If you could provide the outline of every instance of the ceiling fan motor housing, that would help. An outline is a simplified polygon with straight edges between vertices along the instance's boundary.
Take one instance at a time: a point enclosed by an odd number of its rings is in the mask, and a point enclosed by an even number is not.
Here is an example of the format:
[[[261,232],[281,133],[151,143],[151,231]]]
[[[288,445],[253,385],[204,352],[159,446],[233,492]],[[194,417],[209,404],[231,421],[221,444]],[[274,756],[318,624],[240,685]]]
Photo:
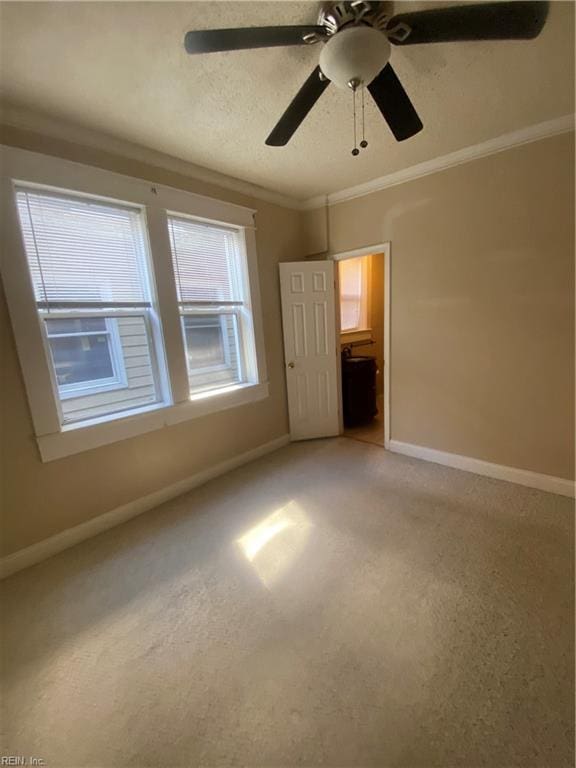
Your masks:
[[[391,47],[386,35],[373,27],[364,25],[359,25],[345,28],[333,35],[322,48],[319,61],[320,68],[325,77],[339,87],[345,89],[370,84],[389,61]]]

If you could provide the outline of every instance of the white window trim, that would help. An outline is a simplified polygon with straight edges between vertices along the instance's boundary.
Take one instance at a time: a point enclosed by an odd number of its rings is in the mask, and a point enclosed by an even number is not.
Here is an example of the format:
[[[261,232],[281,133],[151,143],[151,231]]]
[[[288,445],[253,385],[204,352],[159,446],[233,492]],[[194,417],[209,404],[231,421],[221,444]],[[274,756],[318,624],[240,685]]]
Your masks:
[[[201,417],[268,397],[268,389],[254,222],[255,210],[77,163],[2,145],[0,149],[1,185],[1,206],[5,232],[5,247],[0,265],[36,436],[42,460],[48,461],[101,446],[190,419]],[[54,393],[57,389],[53,369],[49,362],[22,241],[14,194],[14,182],[22,182],[140,206],[144,209],[158,313],[158,323],[153,332],[162,336],[164,342],[165,366],[169,375],[161,384],[168,405],[161,403],[73,425],[60,426],[58,407]],[[246,278],[250,287],[250,298],[245,307],[251,318],[254,345],[247,355],[252,367],[248,374],[251,384],[228,387],[190,398],[183,342],[166,217],[168,210],[215,222],[238,226],[244,233]]]

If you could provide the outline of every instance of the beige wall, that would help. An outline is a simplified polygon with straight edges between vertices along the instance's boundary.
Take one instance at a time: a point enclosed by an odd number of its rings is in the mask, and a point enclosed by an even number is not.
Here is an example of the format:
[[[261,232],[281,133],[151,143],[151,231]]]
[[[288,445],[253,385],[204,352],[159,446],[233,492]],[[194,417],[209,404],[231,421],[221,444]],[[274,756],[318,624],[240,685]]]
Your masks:
[[[570,133],[525,145],[329,208],[329,243],[332,254],[391,240],[391,430],[393,439],[565,478],[574,476],[574,134]],[[306,213],[304,225],[308,254],[326,251],[326,212],[319,210]]]
[[[371,334],[374,344],[359,344],[353,348],[353,354],[372,356],[376,358],[378,369],[376,381],[378,394],[382,394],[384,381],[383,373],[384,355],[384,254],[374,254],[370,256],[370,267],[369,271],[370,281],[368,289],[370,294],[368,324],[371,330]],[[345,346],[353,337],[341,334],[341,346]]]
[[[574,465],[574,134],[539,141],[330,208],[330,252],[348,250],[388,240],[392,242],[392,424],[392,438],[560,477],[572,478]],[[3,529],[2,553],[10,553],[163,487],[287,432],[277,263],[326,250],[326,211],[302,214],[126,158],[13,129],[2,132],[3,143],[59,156],[257,208],[259,266],[271,395],[269,399],[45,464],[40,463],[3,294],[0,289],[0,320],[3,434],[0,473]]]
[[[282,348],[277,262],[302,258],[299,213],[195,181],[187,177],[101,152],[7,128],[1,135],[4,143],[59,156],[257,208],[257,242],[267,361],[270,384],[270,397],[263,401],[191,421],[48,463],[41,463],[33,435],[33,430],[3,293],[0,289],[0,313],[2,396],[2,448],[0,498],[2,502],[2,554],[8,554],[173,483],[203,469],[285,434],[288,430]]]

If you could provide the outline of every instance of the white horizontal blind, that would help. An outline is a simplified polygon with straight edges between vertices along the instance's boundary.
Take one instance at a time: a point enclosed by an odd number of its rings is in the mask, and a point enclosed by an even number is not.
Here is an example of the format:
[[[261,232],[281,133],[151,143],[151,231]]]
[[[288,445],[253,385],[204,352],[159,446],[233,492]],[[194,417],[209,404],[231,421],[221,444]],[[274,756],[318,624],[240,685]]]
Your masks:
[[[189,304],[242,303],[243,295],[241,279],[239,269],[241,250],[240,234],[239,230],[169,215],[168,221],[174,270],[179,304]]]
[[[47,309],[70,305],[143,306],[150,304],[144,259],[145,250],[143,237],[142,216],[140,209],[21,187],[15,192],[25,247],[38,306]]]

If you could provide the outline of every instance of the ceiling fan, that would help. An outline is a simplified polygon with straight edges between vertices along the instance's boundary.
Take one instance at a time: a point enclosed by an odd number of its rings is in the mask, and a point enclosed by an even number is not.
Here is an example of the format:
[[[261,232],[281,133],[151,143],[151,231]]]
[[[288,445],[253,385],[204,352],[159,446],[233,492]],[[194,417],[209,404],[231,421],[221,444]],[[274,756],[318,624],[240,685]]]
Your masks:
[[[268,146],[282,146],[286,144],[331,82],[339,88],[354,90],[366,87],[397,140],[402,141],[416,135],[424,126],[390,63],[391,45],[411,45],[429,43],[492,40],[533,39],[541,32],[547,17],[549,3],[536,0],[517,0],[443,7],[392,15],[385,10],[388,3],[360,0],[345,0],[323,7],[316,25],[251,27],[246,28],[190,31],[185,35],[185,50],[191,54],[284,46],[322,44],[318,65],[311,73],[266,140]]]

